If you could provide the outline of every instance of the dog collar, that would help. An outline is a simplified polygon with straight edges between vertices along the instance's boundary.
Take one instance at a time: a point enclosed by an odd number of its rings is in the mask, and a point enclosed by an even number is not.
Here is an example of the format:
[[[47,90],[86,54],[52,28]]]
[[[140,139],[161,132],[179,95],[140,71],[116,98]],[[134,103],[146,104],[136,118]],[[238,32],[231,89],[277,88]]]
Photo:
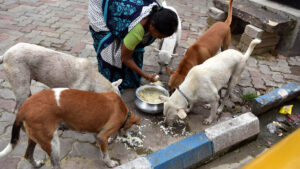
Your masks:
[[[126,118],[122,125],[120,129],[124,128],[127,122],[130,117],[130,111],[128,111]]]
[[[176,88],[179,92],[185,99],[187,103],[187,109],[190,109],[190,103],[189,98],[178,88],[180,87]]]

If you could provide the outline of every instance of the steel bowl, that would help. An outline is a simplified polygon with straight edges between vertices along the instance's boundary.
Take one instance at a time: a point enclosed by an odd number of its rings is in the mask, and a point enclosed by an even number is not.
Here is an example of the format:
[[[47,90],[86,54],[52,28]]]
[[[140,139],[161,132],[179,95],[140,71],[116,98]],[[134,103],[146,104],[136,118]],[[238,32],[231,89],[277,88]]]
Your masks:
[[[162,100],[161,102],[154,103],[143,100],[139,95],[139,91],[149,88],[154,88],[158,90],[163,92],[168,98],[169,96],[169,92],[164,88],[160,86],[154,85],[150,85],[150,84],[148,85],[140,86],[140,87],[136,89],[136,94],[135,105],[136,105],[138,109],[142,111],[150,114],[154,114],[161,113],[163,110],[163,104]]]

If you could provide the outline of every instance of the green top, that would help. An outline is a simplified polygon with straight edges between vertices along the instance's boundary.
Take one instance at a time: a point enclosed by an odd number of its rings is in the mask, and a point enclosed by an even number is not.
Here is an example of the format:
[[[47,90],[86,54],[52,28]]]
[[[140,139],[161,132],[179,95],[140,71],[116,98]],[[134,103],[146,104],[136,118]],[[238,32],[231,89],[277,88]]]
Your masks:
[[[130,31],[125,37],[124,40],[124,44],[126,47],[128,49],[133,51],[138,44],[142,41],[144,34],[144,30],[143,26],[139,23],[131,30]]]

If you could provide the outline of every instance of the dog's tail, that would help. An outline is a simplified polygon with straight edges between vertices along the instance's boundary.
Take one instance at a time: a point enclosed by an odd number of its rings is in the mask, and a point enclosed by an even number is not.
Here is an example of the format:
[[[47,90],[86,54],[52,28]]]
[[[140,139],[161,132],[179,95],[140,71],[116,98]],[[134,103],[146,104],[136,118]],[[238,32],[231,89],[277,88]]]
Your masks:
[[[247,50],[244,55],[244,59],[247,60],[248,60],[248,59],[253,51],[256,45],[262,42],[261,41],[260,39],[255,39],[253,40],[252,40]]]
[[[10,142],[6,147],[5,149],[0,152],[0,159],[4,157],[13,151],[13,150],[16,146],[18,142],[20,134],[20,130],[23,125],[23,118],[20,117],[20,115],[17,115],[16,119],[13,125],[12,130],[11,138]]]
[[[4,55],[0,55],[0,64],[2,64],[3,63]]]
[[[228,14],[227,18],[225,22],[228,26],[231,24],[232,18],[232,8],[233,0],[230,0],[229,5]]]

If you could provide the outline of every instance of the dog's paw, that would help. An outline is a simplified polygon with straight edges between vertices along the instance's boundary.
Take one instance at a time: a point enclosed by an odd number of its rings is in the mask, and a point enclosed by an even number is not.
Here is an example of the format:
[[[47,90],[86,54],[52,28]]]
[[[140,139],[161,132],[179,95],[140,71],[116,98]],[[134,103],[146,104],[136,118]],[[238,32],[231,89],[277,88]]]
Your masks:
[[[203,124],[207,125],[211,124],[212,120],[211,118],[208,118],[204,120],[203,123]]]
[[[116,161],[112,160],[106,160],[105,163],[108,167],[113,168],[111,167],[115,167],[120,164]]]
[[[211,105],[210,104],[206,104],[202,106],[206,109],[210,109],[211,107]]]
[[[45,163],[45,161],[43,160],[35,160],[34,168],[38,168],[42,167]]]
[[[217,115],[220,115],[221,114],[223,109],[222,108],[218,108],[217,111]]]

